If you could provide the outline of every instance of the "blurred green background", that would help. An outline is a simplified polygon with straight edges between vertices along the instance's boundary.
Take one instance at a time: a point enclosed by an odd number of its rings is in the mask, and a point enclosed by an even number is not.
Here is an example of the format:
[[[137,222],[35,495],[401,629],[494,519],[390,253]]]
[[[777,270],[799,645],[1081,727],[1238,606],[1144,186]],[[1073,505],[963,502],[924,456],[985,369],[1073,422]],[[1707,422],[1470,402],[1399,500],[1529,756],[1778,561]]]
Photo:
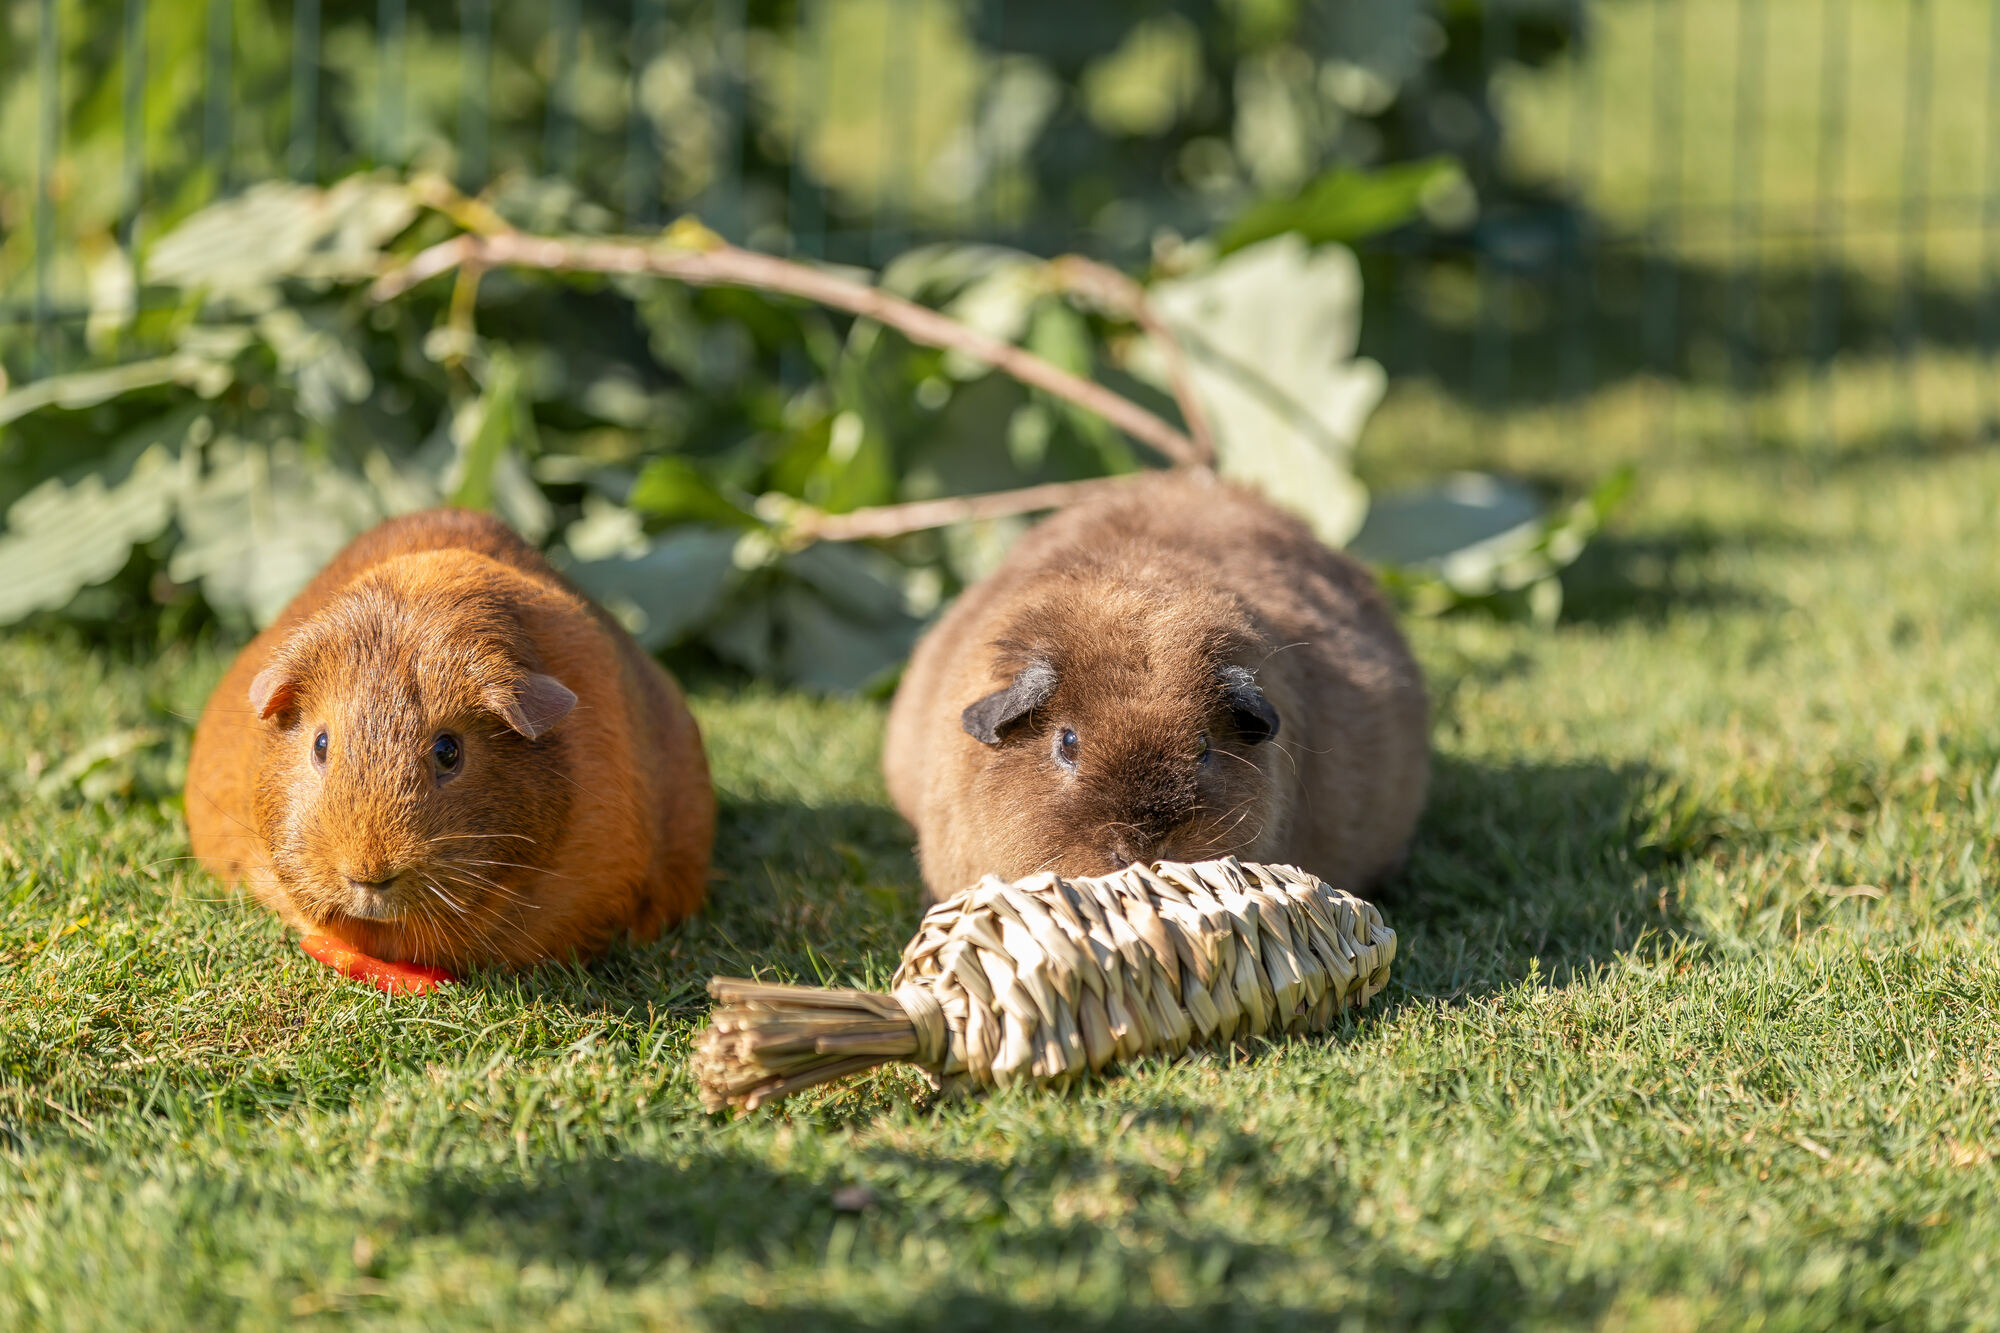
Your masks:
[[[787,298],[642,280],[493,273],[473,293],[438,280],[386,305],[366,297],[367,278],[453,229],[405,187],[434,172],[540,233],[649,234],[686,215],[747,247],[840,266],[1174,415],[1157,350],[1126,315],[1074,299],[1044,260],[1081,251],[1140,278],[1193,357],[1227,472],[1279,488],[1327,537],[1378,563],[1410,607],[1557,618],[1569,568],[1634,481],[1617,438],[1717,429],[1780,447],[1923,433],[1990,434],[2000,201],[1992,7],[1956,0],[1889,6],[1845,0],[1314,4],[1275,0],[1161,6],[894,0],[586,3],[10,0],[0,64],[0,404],[0,624],[38,615],[150,638],[263,622],[344,539],[390,512],[445,500],[497,508],[676,663],[837,690],[884,688],[923,617],[996,560],[1023,520],[968,524],[879,543],[798,547],[776,519],[793,501],[829,511],[1117,473],[1161,462],[1093,417],[968,361]],[[1581,462],[1552,476],[1446,473],[1502,458],[1508,430],[1545,430],[1548,411],[1566,412]]]

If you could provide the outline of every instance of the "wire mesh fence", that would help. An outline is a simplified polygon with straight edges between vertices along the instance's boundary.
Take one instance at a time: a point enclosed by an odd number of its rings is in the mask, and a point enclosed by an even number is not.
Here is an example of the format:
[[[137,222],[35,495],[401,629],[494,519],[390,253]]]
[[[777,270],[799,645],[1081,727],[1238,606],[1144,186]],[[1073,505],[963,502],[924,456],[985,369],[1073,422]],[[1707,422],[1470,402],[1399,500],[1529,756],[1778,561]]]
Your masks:
[[[1986,0],[1490,0],[1482,5],[1272,6],[1263,30],[1228,6],[1134,16],[1086,6],[946,0],[572,1],[509,8],[483,0],[14,0],[6,9],[0,188],[0,365],[17,381],[91,356],[90,315],[149,241],[201,203],[275,177],[324,181],[366,167],[440,169],[472,189],[510,173],[556,178],[601,209],[605,228],[649,228],[686,211],[749,246],[872,266],[927,240],[988,240],[1048,253],[1076,248],[1136,268],[1167,238],[1200,236],[1257,195],[1290,191],[1324,168],[1447,152],[1462,160],[1477,198],[1364,242],[1365,350],[1402,379],[1428,379],[1479,408],[1576,399],[1629,380],[1700,385],[1729,397],[1755,432],[1751,403],[1775,384],[1798,388],[1801,431],[1833,433],[1840,368],[1860,367],[1890,385],[1906,428],[1925,418],[1929,395],[1964,401],[1952,422],[1989,431],[2000,414],[1986,371],[2000,340],[2000,5]]]

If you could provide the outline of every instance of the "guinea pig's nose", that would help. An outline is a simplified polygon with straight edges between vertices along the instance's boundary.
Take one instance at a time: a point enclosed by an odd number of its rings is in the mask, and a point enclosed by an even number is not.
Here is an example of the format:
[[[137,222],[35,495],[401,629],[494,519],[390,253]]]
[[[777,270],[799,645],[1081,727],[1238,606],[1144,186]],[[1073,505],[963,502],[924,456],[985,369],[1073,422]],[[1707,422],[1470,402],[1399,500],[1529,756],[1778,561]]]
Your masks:
[[[391,874],[381,878],[371,879],[347,876],[350,887],[367,892],[386,892],[398,876]]]

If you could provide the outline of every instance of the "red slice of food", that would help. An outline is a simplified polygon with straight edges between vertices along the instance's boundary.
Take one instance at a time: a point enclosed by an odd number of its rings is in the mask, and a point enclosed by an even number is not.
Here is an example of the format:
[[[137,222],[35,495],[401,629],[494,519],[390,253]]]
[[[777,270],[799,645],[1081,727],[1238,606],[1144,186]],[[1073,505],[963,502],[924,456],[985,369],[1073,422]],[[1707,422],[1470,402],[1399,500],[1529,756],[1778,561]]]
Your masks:
[[[301,947],[313,958],[352,979],[369,983],[390,994],[425,994],[442,984],[453,983],[457,979],[444,969],[408,963],[391,962],[375,958],[333,938],[321,935],[306,935],[301,940]]]

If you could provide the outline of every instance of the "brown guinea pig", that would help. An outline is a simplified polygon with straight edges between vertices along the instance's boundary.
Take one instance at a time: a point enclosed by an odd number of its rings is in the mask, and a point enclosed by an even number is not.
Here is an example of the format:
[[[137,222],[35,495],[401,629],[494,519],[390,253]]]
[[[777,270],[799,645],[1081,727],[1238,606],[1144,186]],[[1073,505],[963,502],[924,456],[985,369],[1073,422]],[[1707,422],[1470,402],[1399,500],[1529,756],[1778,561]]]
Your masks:
[[[575,591],[500,520],[473,511],[438,510],[391,519],[352,542],[238,657],[207,703],[192,746],[185,803],[193,851],[221,878],[246,883],[259,899],[301,931],[332,936],[372,957],[450,967],[487,963],[517,965],[596,952],[622,929],[642,939],[698,908],[705,893],[715,807],[699,732],[675,684],[622,629]]]
[[[1300,865],[1340,889],[1363,891],[1399,864],[1421,810],[1428,770],[1427,703],[1420,673],[1381,594],[1362,567],[1319,542],[1303,523],[1251,492],[1200,474],[1159,474],[1051,517],[1021,540],[994,574],[969,588],[918,645],[889,715],[884,761],[890,795],[917,832],[923,875],[934,899],[951,895],[992,872],[1008,879],[1048,869],[1068,875],[1105,874],[1133,862],[1224,856]]]

